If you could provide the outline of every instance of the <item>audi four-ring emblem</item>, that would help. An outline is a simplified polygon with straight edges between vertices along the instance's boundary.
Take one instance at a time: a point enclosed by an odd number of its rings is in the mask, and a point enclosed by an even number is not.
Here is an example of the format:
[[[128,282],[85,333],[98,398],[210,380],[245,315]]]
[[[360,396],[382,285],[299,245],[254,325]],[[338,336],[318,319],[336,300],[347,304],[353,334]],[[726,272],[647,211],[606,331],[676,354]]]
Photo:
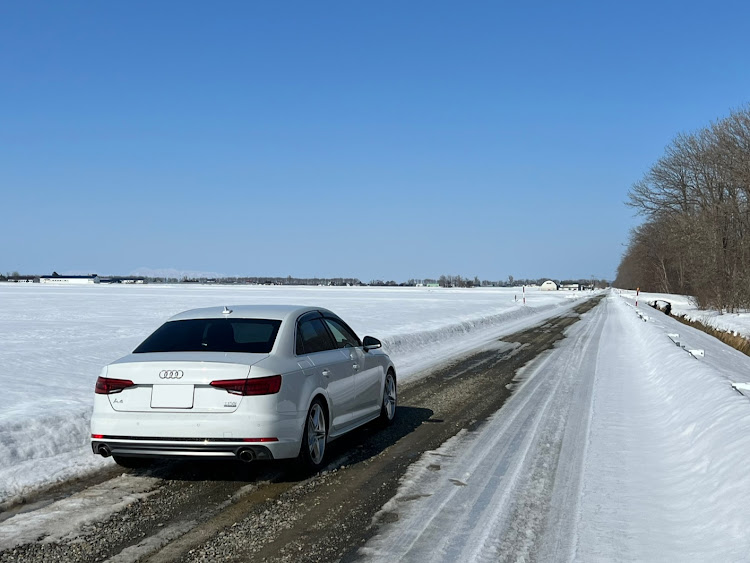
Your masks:
[[[162,379],[181,379],[184,374],[182,370],[163,370],[159,372],[159,377]]]

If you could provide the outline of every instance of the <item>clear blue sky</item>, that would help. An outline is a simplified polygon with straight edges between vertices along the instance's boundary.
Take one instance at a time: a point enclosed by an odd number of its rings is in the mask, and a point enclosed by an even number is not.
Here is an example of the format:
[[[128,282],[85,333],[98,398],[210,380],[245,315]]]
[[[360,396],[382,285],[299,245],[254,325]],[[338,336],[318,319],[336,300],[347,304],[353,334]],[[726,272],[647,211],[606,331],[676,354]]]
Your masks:
[[[630,229],[638,220],[623,203],[630,185],[641,177],[677,133],[702,127],[750,101],[750,9],[745,2],[428,2],[3,2],[0,6],[0,186],[1,202],[0,271],[128,273],[143,267],[254,275],[337,276],[397,280],[455,274],[491,279],[534,277],[613,277]]]

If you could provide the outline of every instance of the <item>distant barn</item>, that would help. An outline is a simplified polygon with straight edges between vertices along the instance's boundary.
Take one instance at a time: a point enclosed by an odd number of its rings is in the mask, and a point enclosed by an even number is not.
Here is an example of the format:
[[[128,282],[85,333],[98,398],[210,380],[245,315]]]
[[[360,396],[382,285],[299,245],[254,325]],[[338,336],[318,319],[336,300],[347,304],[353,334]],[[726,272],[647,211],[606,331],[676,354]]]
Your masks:
[[[544,282],[540,285],[540,290],[545,291],[555,291],[559,289],[558,284],[552,280],[548,280]]]
[[[66,276],[62,275],[42,276],[40,278],[40,283],[63,285],[99,284],[100,280],[99,276],[95,274],[90,275]]]

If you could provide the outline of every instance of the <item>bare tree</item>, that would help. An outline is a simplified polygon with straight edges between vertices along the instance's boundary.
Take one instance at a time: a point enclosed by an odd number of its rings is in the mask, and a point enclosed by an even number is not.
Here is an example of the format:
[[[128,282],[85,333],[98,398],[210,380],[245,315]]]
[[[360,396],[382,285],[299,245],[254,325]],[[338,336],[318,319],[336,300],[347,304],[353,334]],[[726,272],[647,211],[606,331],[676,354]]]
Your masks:
[[[679,135],[666,149],[664,154],[630,190],[628,204],[645,217],[645,222],[634,230],[618,271],[617,285],[637,285],[645,289],[693,294],[701,306],[732,310],[750,306],[750,163],[750,108],[745,108],[695,133]]]

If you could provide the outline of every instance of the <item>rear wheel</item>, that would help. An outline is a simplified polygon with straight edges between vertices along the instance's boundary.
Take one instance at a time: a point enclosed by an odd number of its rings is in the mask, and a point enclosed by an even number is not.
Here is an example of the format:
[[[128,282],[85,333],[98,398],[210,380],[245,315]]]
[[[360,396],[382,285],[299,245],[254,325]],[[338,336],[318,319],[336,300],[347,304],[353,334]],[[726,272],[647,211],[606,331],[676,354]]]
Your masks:
[[[324,465],[327,441],[327,422],[323,403],[320,398],[316,398],[312,403],[308,412],[303,433],[303,437],[300,454],[301,460],[307,468],[313,471],[319,471]]]
[[[379,421],[384,425],[389,425],[394,421],[397,404],[397,389],[395,375],[391,370],[386,375],[383,395],[383,399]]]
[[[143,468],[152,464],[152,460],[148,458],[134,457],[125,457],[113,455],[112,457],[115,462],[119,465],[126,468]]]

